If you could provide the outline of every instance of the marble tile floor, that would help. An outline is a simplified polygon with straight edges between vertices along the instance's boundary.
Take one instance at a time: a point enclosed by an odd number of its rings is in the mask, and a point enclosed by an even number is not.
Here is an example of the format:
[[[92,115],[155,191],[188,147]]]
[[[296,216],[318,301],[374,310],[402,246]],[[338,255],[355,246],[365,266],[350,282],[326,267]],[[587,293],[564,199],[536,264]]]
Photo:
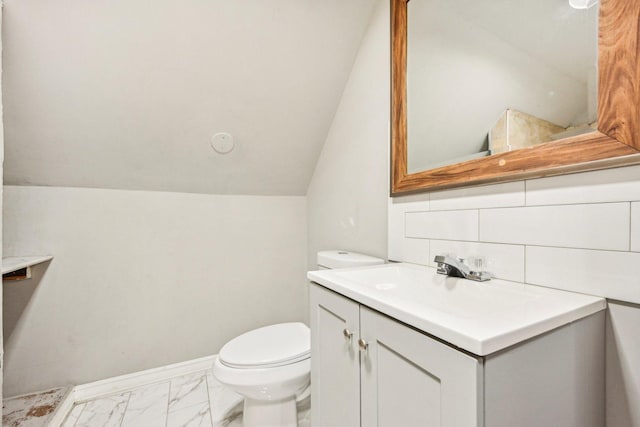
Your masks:
[[[8,398],[3,401],[2,422],[2,427],[42,427],[46,426],[56,408],[62,401],[70,390],[69,388],[57,388],[46,391]]]
[[[99,397],[89,401],[76,403],[63,422],[62,427],[109,427],[113,426],[130,427],[242,427],[242,397],[222,386],[213,376],[211,370],[207,370],[165,380],[165,381],[143,386],[126,392]],[[299,415],[299,427],[310,427],[310,399],[307,398],[298,403]]]

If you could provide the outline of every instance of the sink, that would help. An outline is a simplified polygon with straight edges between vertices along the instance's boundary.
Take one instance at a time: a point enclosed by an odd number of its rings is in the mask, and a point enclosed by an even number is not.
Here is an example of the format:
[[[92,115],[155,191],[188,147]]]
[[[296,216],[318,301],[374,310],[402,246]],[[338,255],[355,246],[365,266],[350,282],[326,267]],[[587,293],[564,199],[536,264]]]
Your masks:
[[[602,310],[606,309],[606,300],[602,298],[525,284],[494,279],[486,282],[478,282],[439,275],[434,268],[403,263],[393,263],[384,265],[346,269],[312,271],[308,273],[308,278],[312,281],[469,352],[481,356],[487,355]]]

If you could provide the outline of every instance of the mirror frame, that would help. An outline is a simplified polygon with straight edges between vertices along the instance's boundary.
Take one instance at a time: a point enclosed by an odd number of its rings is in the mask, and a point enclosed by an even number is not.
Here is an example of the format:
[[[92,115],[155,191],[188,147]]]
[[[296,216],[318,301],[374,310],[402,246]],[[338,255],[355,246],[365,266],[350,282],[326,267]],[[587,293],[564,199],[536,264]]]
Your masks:
[[[589,133],[477,159],[409,174],[407,163],[407,4],[409,0],[391,0],[391,196],[417,192],[518,180],[607,168],[640,163],[640,1],[618,0],[600,0],[598,47],[599,54],[598,85],[598,130]]]

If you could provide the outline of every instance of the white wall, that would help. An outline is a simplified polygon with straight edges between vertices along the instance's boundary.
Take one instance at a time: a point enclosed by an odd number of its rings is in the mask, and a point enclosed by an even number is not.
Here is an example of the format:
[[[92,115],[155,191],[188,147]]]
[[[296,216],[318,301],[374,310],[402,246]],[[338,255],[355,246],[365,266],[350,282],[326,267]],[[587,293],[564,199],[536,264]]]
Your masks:
[[[5,284],[5,392],[8,396],[70,383],[76,384],[217,353],[227,340],[249,329],[276,322],[302,320],[306,311],[306,226],[304,197],[221,196],[94,189],[6,186],[4,195],[5,255],[51,254],[55,257],[48,266],[36,269],[33,280]]]
[[[307,192],[309,255],[309,266],[316,265],[316,251],[330,249],[345,249],[386,258],[386,207],[388,191],[388,132],[389,110],[389,8],[387,0],[379,0],[362,43]]]
[[[499,278],[607,297],[609,301],[607,333],[607,427],[640,427],[640,335],[637,330],[640,320],[640,165],[607,170],[479,187],[443,191],[391,199],[389,203],[389,259],[429,265],[436,254],[453,253],[461,257],[481,255],[486,257],[490,268]]]

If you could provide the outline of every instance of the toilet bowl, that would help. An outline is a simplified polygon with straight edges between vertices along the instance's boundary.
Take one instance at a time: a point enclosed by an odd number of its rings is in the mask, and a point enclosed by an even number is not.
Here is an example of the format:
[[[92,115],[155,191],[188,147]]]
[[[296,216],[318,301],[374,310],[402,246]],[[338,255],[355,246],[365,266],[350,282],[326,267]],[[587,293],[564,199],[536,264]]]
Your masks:
[[[310,379],[310,329],[302,323],[282,323],[253,330],[237,337],[225,344],[214,363],[213,372],[218,381],[232,390],[245,397],[244,404],[243,423],[244,427],[297,427],[296,397],[308,388]]]
[[[302,323],[282,323],[261,328],[250,331],[233,339],[224,345],[214,363],[213,372],[218,381],[245,398],[244,402],[243,427],[298,427],[296,403],[298,396],[304,396],[308,390],[310,381],[310,332],[308,327]],[[368,266],[385,263],[382,259],[347,251],[332,250],[317,252],[318,269],[328,269]]]

